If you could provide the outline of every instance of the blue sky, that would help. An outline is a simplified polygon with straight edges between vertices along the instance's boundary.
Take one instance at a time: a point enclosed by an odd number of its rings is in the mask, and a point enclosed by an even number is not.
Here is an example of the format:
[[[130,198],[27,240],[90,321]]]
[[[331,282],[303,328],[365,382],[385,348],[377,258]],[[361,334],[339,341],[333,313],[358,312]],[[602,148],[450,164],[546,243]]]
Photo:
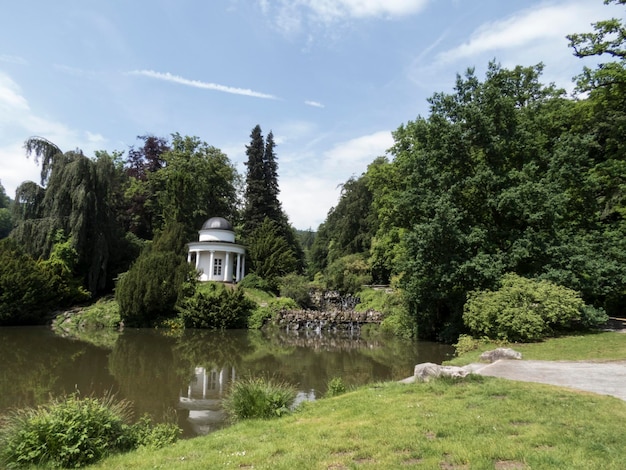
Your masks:
[[[96,150],[123,151],[140,143],[135,136],[149,134],[166,137],[175,132],[195,136],[225,152],[243,176],[245,151],[251,129],[258,123],[266,134],[272,129],[276,140],[282,205],[296,229],[317,228],[338,200],[341,183],[364,172],[368,164],[392,145],[391,132],[405,122],[428,114],[427,98],[437,91],[451,91],[456,75],[473,66],[481,77],[490,59],[495,59],[505,66],[545,64],[544,79],[572,91],[572,77],[594,62],[574,58],[564,36],[569,33],[590,31],[592,22],[611,17],[624,17],[624,7],[605,6],[601,0],[249,0],[22,0],[4,3],[0,17],[0,181],[12,198],[16,187],[25,180],[38,180],[38,167],[24,155],[23,142],[33,134],[49,139],[65,151],[80,148],[90,157]]]

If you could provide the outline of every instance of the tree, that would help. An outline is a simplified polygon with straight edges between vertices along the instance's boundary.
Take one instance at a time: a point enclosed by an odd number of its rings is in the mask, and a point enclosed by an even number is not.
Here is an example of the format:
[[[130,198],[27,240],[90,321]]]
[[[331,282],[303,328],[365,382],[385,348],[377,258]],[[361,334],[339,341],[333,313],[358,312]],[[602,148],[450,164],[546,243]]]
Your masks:
[[[256,125],[253,129],[250,136],[250,144],[246,146],[247,162],[246,184],[244,198],[243,223],[244,238],[248,247],[249,251],[264,251],[268,246],[261,247],[257,250],[252,245],[260,239],[253,234],[264,224],[266,219],[273,222],[276,235],[282,238],[289,251],[296,261],[292,269],[299,271],[304,270],[304,252],[294,230],[289,223],[288,218],[283,211],[279,200],[278,167],[274,149],[275,145],[272,131],[264,140],[260,126]],[[270,274],[273,279],[286,273],[275,272]]]
[[[69,238],[78,256],[75,270],[88,290],[93,294],[112,288],[112,279],[118,274],[112,267],[123,264],[115,260],[117,253],[123,252],[124,238],[115,213],[116,203],[114,189],[118,184],[121,169],[115,165],[114,158],[104,152],[98,153],[95,159],[88,159],[80,150],[62,153],[60,149],[46,139],[34,137],[26,141],[25,146],[28,155],[34,154],[36,161],[42,160],[41,181],[45,188],[31,182],[25,182],[17,188],[13,212],[15,227],[11,236],[20,242],[32,256],[46,258],[50,255],[58,231],[62,230]]]
[[[189,290],[193,290],[193,281],[195,274],[182,253],[180,240],[184,229],[181,225],[173,224],[165,228],[155,240],[152,247],[142,252],[127,272],[121,275],[116,287],[115,297],[120,306],[120,315],[126,325],[140,327],[153,326],[160,320],[176,316],[175,306],[190,294]]]
[[[23,251],[17,242],[11,239],[0,240],[0,326],[15,325],[42,324],[45,320],[46,316],[55,304],[56,293],[53,288],[50,278],[44,267]]]
[[[579,234],[597,229],[597,200],[588,179],[593,144],[584,136],[573,133],[581,104],[564,99],[561,91],[539,83],[542,66],[505,69],[491,63],[484,82],[480,82],[471,69],[464,77],[458,77],[454,94],[437,93],[429,100],[432,109],[428,118],[419,118],[394,132],[394,162],[406,176],[399,190],[390,196],[402,217],[395,218],[397,225],[406,231],[401,242],[405,251],[402,281],[410,311],[417,320],[419,335],[430,338],[451,339],[462,329],[461,314],[467,293],[473,290],[492,288],[506,271],[529,277],[544,276],[548,279],[567,263],[565,253]],[[575,279],[589,279],[589,273],[578,272],[571,265],[568,269]]]
[[[266,281],[272,290],[277,290],[278,286],[278,278],[296,270],[298,261],[294,253],[284,237],[280,236],[280,229],[275,221],[266,218],[262,224],[250,235],[248,243],[248,258],[251,271]]]
[[[148,180],[149,176],[164,167],[165,163],[162,155],[171,149],[166,138],[144,135],[137,138],[143,140],[143,145],[139,148],[130,147],[126,161],[125,170],[128,180],[125,189],[125,208],[123,216],[125,229],[144,239],[153,239],[154,229],[157,206],[156,205],[155,188],[152,188]]]
[[[9,234],[12,229],[12,219],[10,209],[10,204],[11,200],[6,194],[5,190],[0,180],[0,239],[6,238]]]
[[[183,136],[173,133],[170,150],[162,154],[165,167],[149,174],[148,181],[155,192],[159,217],[159,228],[175,223],[183,225],[188,242],[197,234],[197,230],[207,218],[218,215],[232,220],[236,216],[237,200],[237,188],[239,184],[239,175],[227,156],[218,149],[201,141],[196,137]]]

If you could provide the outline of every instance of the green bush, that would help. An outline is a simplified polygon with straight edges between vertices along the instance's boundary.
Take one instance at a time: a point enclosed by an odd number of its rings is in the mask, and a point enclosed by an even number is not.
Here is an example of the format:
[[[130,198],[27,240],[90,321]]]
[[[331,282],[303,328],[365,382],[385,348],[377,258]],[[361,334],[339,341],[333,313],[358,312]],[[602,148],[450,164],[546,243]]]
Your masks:
[[[33,409],[25,409],[14,411],[4,418],[0,431],[0,462],[7,468],[18,468],[39,465],[67,468],[75,468],[91,464],[110,454],[127,451],[142,445],[161,445],[172,442],[178,437],[179,429],[173,425],[159,425],[153,428],[146,419],[135,425],[129,424],[132,413],[129,402],[116,400],[110,396],[101,399],[93,398],[81,398],[76,394]]]
[[[579,294],[573,290],[545,281],[527,279],[514,274],[506,274],[501,281],[501,287],[495,291],[485,291],[475,292],[470,295],[464,307],[463,321],[475,337],[485,336],[491,339],[509,341],[537,341],[561,331],[577,328],[588,327],[601,317],[597,310],[586,307]]]
[[[267,292],[271,292],[272,290],[269,283],[265,280],[255,273],[249,273],[240,281],[238,285],[245,288],[252,289],[258,289]]]
[[[291,273],[279,279],[279,291],[281,297],[287,297],[293,299],[301,308],[308,308],[311,306],[310,287],[310,283],[307,277],[293,273]]]
[[[190,266],[182,256],[170,251],[160,251],[148,250],[140,255],[129,271],[121,275],[116,287],[116,299],[119,304],[121,318],[127,326],[151,326],[161,319],[175,316],[175,306],[185,295],[186,282],[190,276]]]
[[[254,303],[245,297],[243,288],[234,289],[227,289],[221,284],[211,283],[204,286],[202,291],[198,290],[193,296],[183,300],[178,308],[186,328],[219,329],[230,329],[247,328],[248,319],[255,307]]]
[[[363,286],[372,283],[371,269],[363,254],[351,254],[338,259],[332,262],[325,270],[325,278],[328,289],[340,291],[343,294],[355,294],[361,290]]]
[[[248,378],[235,381],[232,385],[223,402],[224,408],[233,421],[248,419],[267,419],[279,417],[289,413],[296,396],[296,389],[288,383],[268,378]]]
[[[332,397],[340,395],[346,393],[346,387],[343,381],[340,377],[335,377],[329,380],[327,384],[327,388],[326,397]]]
[[[266,306],[257,306],[252,313],[248,321],[248,328],[253,329],[259,329],[263,327],[266,322],[270,321],[282,310],[294,310],[300,308],[296,301],[290,298],[279,297],[271,299],[268,301]]]

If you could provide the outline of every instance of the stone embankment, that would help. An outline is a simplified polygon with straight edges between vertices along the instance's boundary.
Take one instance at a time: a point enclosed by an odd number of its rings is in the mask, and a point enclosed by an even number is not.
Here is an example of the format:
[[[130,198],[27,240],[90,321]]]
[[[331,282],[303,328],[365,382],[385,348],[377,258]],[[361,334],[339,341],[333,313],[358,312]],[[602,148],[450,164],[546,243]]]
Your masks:
[[[278,313],[272,320],[272,324],[290,331],[308,330],[353,333],[358,333],[364,324],[378,324],[383,320],[383,315],[379,312],[373,310],[369,310],[364,312],[359,312],[352,310],[342,310],[332,309],[327,311],[309,310],[284,310]]]
[[[360,300],[357,296],[343,295],[336,291],[313,290],[309,293],[312,309],[286,310],[280,311],[271,321],[271,325],[290,331],[336,332],[351,334],[360,334],[361,327],[366,324],[379,324],[383,319],[383,313],[372,310],[361,312],[354,310]]]

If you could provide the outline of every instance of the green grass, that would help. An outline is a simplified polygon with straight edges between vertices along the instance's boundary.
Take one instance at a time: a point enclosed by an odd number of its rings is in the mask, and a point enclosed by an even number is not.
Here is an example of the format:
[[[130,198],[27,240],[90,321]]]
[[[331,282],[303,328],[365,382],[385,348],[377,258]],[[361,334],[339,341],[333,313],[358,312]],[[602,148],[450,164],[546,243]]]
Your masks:
[[[529,360],[607,360],[626,359],[626,334],[617,332],[596,332],[592,333],[581,334],[552,338],[536,343],[518,343],[506,344],[491,342],[481,342],[477,349],[461,355],[445,363],[460,366],[479,361],[480,353],[500,347],[510,347],[522,353],[522,358]]]
[[[376,384],[336,397],[308,403],[298,412],[274,421],[255,420],[242,422],[213,434],[184,441],[156,451],[139,451],[107,459],[93,468],[110,469],[172,469],[250,468],[261,469],[438,468],[477,469],[511,468],[622,469],[626,448],[626,403],[614,398],[573,392],[545,385],[515,382],[486,377],[473,376],[460,382],[442,381],[406,385],[395,383]]]

